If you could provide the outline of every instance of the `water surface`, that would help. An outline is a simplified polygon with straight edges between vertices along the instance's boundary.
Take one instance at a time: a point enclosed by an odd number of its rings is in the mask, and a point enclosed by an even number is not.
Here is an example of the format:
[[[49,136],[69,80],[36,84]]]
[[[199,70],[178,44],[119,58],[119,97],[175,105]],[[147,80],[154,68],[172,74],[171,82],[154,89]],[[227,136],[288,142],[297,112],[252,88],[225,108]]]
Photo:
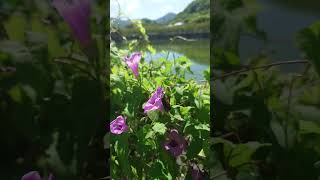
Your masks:
[[[152,43],[153,47],[157,50],[157,53],[153,55],[149,53],[145,58],[147,62],[161,58],[167,58],[167,52],[169,52],[168,60],[172,61],[176,58],[181,56],[185,56],[192,61],[191,70],[195,73],[193,74],[187,73],[186,76],[187,79],[203,80],[203,72],[209,68],[210,64],[210,40],[198,40],[190,42],[179,40],[177,40],[172,43],[166,40],[162,40],[160,41],[153,41]]]
[[[302,59],[302,55],[297,46],[295,39],[296,34],[299,30],[308,26],[320,19],[320,1],[316,0],[303,0],[305,1],[297,0],[257,0],[260,5],[261,5],[262,9],[257,15],[257,24],[258,28],[265,31],[267,35],[267,43],[248,37],[242,37],[239,46],[241,59],[245,62],[248,58],[260,53],[266,54],[275,61],[294,60]],[[280,68],[286,71],[295,71],[299,69],[299,65],[287,65]]]

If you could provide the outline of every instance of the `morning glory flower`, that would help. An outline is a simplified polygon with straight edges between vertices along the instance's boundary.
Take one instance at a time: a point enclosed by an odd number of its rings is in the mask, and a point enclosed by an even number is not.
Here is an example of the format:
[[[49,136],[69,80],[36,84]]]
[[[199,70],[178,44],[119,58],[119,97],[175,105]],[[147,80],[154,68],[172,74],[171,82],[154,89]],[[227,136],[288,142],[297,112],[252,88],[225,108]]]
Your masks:
[[[193,180],[202,180],[203,178],[203,174],[201,170],[197,167],[193,166],[191,171],[191,175]]]
[[[32,171],[24,175],[21,179],[22,180],[42,180],[40,174],[36,171]],[[53,175],[51,173],[48,178],[48,180],[52,180],[53,179]]]
[[[53,6],[57,9],[59,13],[69,25],[75,37],[78,39],[82,46],[86,47],[90,45],[92,41],[90,30],[90,16],[91,12],[90,7],[90,0],[53,0]]]
[[[137,79],[139,75],[138,68],[139,63],[142,56],[143,55],[139,52],[136,52],[130,55],[132,56],[129,57],[125,57],[125,59],[124,57],[125,61],[129,67],[130,67],[134,74]]]
[[[175,157],[176,157],[182,154],[182,153],[186,148],[188,144],[188,143],[184,137],[180,135],[176,129],[171,129],[168,136],[169,138],[164,144],[164,148],[169,152]]]
[[[128,130],[128,126],[126,124],[126,118],[125,118],[122,116],[118,116],[117,118],[110,123],[110,129],[111,133],[119,135],[119,134],[123,134],[122,133],[127,131]]]
[[[164,109],[162,101],[163,95],[164,97],[164,92],[162,88],[160,87],[158,88],[157,89],[155,93],[154,91],[154,93],[144,106],[143,109],[144,109],[144,113],[146,113],[153,110],[158,110],[162,111]]]

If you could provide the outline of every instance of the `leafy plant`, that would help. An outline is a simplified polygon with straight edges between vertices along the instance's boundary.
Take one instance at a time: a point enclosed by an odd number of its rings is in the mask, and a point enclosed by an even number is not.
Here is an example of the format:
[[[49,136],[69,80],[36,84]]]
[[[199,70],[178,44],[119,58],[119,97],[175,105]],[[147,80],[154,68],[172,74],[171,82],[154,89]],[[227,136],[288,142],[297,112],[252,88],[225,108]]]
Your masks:
[[[191,61],[185,57],[181,57],[177,58],[172,61],[162,58],[146,63],[144,60],[145,53],[151,50],[151,44],[147,45],[145,49],[141,51],[142,58],[138,64],[139,74],[137,77],[135,66],[128,62],[130,58],[136,58],[137,53],[127,56],[142,47],[134,46],[129,42],[127,48],[117,48],[113,42],[111,46],[111,103],[112,101],[111,111],[112,113],[110,119],[115,119],[116,116],[122,115],[127,118],[126,123],[129,127],[128,131],[124,132],[120,135],[114,135],[110,136],[111,154],[111,166],[112,172],[111,176],[115,179],[120,179],[124,178],[131,179],[162,179],[191,178],[196,171],[199,172],[209,180],[209,172],[207,168],[210,165],[206,158],[210,156],[209,142],[209,116],[210,108],[209,85],[208,81],[203,84],[199,84],[193,80],[186,80],[185,77],[186,72],[191,72],[190,67]],[[152,98],[162,97],[162,90],[164,95],[161,101],[162,106],[151,108],[157,110],[151,110],[146,112],[146,103],[153,102]],[[202,168],[194,170],[190,167],[194,164]],[[140,30],[143,36],[147,40],[146,31]],[[176,149],[177,145],[171,143],[177,143],[181,149]],[[139,22],[137,28],[143,28]],[[134,60],[131,62],[138,62]]]

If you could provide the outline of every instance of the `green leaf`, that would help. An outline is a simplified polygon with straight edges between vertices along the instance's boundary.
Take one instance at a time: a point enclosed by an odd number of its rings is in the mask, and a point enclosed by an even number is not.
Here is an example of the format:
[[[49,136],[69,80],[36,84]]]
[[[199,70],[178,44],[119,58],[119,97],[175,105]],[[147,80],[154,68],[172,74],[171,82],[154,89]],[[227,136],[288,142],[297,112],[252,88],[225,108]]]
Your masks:
[[[299,122],[300,126],[300,133],[303,134],[308,134],[312,133],[316,134],[320,134],[320,128],[318,124],[314,122],[310,121],[301,121]]]
[[[203,140],[198,138],[199,137],[194,137],[191,141],[187,151],[187,155],[188,159],[191,159],[196,157],[200,152],[202,148],[203,142]]]
[[[222,81],[218,80],[219,81],[215,81],[215,88],[214,93],[215,97],[225,104],[228,105],[232,105],[233,103],[234,90],[232,89],[231,84],[234,84],[229,81],[227,82],[229,83],[223,83]]]
[[[153,111],[149,111],[147,114],[150,119],[155,122],[156,121],[159,119],[159,111],[157,110],[151,110]]]
[[[320,46],[320,22],[318,21],[310,26],[310,27],[300,30],[297,35],[297,40],[299,47],[311,61],[313,63],[314,67],[319,75],[320,75],[320,56],[319,52]]]
[[[145,138],[147,139],[153,137],[155,135],[155,131],[150,131],[146,134]]]
[[[8,92],[8,93],[13,100],[17,102],[21,102],[22,95],[21,92],[21,88],[19,86],[15,86],[11,88]]]
[[[270,125],[274,135],[275,135],[276,139],[280,146],[285,147],[286,143],[285,145],[285,133],[283,128],[281,124],[278,120],[272,120],[270,123]]]
[[[297,139],[297,128],[295,125],[295,118],[292,116],[287,117],[285,114],[278,114],[274,113],[271,121],[270,124],[272,130],[274,135],[276,138],[279,145],[285,148],[291,148],[296,143]]]
[[[319,108],[315,106],[305,105],[297,105],[292,107],[292,110],[297,113],[300,119],[308,121],[320,122],[320,110]]]
[[[247,163],[251,161],[251,158],[254,153],[260,148],[266,146],[270,146],[270,144],[264,144],[257,142],[247,142],[249,143],[237,145],[233,150],[231,156],[230,156],[231,158],[229,162],[231,166],[236,167],[245,163]]]
[[[1,41],[0,44],[0,51],[8,54],[12,57],[14,61],[19,63],[22,62],[33,62],[32,56],[28,48],[27,48],[20,43],[19,42],[11,41]]]
[[[199,125],[195,125],[195,129],[200,130],[210,131],[210,125],[208,124],[197,124]]]
[[[316,161],[318,162],[314,163],[314,167],[318,169],[320,168],[320,161]]]
[[[147,48],[152,54],[155,54],[156,52],[156,50],[150,45],[148,45]]]
[[[195,107],[193,107],[189,106],[185,107],[180,106],[180,111],[182,116],[184,116],[188,115],[191,109]]]
[[[150,170],[150,173],[147,174],[151,177],[148,177],[154,179],[159,179],[159,180],[165,177],[165,179],[171,180],[173,179],[172,176],[166,167],[164,163],[160,160],[156,160],[156,161],[153,165]]]
[[[48,38],[48,47],[49,55],[51,58],[56,57],[63,56],[65,53],[65,51],[59,41],[58,33],[51,28],[47,28]]]
[[[22,43],[24,42],[25,38],[25,31],[27,30],[27,26],[28,24],[24,16],[20,15],[12,15],[4,24],[4,26],[8,35],[10,40],[18,41]]]
[[[35,90],[29,85],[23,85],[21,88],[26,95],[28,97],[34,102],[36,102],[37,98],[37,94]]]
[[[157,132],[161,134],[164,134],[165,133],[167,129],[165,125],[166,124],[160,123],[157,122],[157,124],[156,122],[152,128],[155,132]]]
[[[205,158],[206,156],[203,149],[202,148],[198,155],[199,156]]]

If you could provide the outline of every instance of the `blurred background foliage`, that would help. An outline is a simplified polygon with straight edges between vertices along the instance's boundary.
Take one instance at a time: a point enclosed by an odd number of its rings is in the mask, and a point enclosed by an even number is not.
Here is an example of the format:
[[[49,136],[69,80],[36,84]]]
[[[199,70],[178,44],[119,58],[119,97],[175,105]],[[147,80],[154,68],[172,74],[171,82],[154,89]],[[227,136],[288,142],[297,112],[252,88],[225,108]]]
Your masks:
[[[259,3],[254,0],[216,0],[211,2],[211,100],[213,133],[214,165],[212,170],[214,174],[214,179],[244,179],[248,180],[269,179],[306,179],[315,180],[319,178],[320,143],[319,74],[319,57],[320,29],[319,21],[296,32],[296,44],[300,51],[301,56],[287,61],[278,62],[264,54],[252,54],[250,58],[244,61],[240,60],[240,39],[244,36],[250,36],[266,43],[268,39],[265,32],[257,26],[256,14],[260,9]],[[284,65],[297,64],[302,70],[294,72],[284,72],[277,66]]]
[[[15,180],[31,170],[36,170],[45,175],[52,172],[56,179],[96,179],[105,177],[109,170],[107,160],[108,152],[103,140],[107,130],[107,114],[109,108],[101,105],[101,86],[92,77],[92,68],[88,65],[89,61],[71,34],[69,28],[53,7],[51,1],[35,0],[5,0],[0,2],[0,116],[1,122],[0,135],[1,147],[0,152],[2,156],[0,179]],[[109,2],[96,0],[92,6],[91,27],[94,38],[97,42],[100,58],[104,67],[104,89],[108,95],[108,79],[106,75],[108,71],[109,43],[107,38],[109,25]]]

